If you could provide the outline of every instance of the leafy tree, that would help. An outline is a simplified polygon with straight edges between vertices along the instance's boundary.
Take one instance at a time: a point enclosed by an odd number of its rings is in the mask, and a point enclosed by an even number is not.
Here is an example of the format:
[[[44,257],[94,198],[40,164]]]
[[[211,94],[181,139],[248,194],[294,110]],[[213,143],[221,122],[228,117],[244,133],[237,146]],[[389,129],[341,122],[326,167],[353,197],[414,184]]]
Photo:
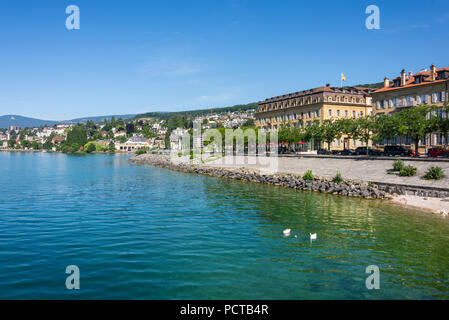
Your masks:
[[[10,148],[14,148],[16,144],[16,141],[14,139],[10,139],[9,141],[8,139],[8,147]]]
[[[436,117],[436,124],[437,130],[434,130],[440,132],[445,138],[445,144],[447,148],[449,137],[449,104],[445,103],[444,107],[442,108],[440,116]]]
[[[335,139],[339,139],[341,137],[342,133],[341,122],[327,119],[323,121],[322,128],[322,132],[323,140],[327,143],[328,149],[329,151],[331,148],[331,144]]]
[[[421,106],[417,106],[413,107],[403,110],[395,114],[391,117],[397,117],[399,123],[398,132],[401,135],[406,135],[410,137],[414,143],[415,147],[415,154],[418,154],[419,145],[419,141],[423,138],[428,134],[432,132],[433,126],[432,127],[433,120],[432,118],[431,107],[425,105]]]
[[[84,148],[87,153],[90,153],[98,150],[97,149],[96,143],[92,142],[88,142]]]
[[[133,133],[135,132],[135,128],[134,124],[130,123],[127,123],[126,126],[126,133],[129,134]]]
[[[373,140],[380,142],[385,139],[393,139],[398,133],[399,123],[397,118],[395,117],[384,115],[382,115],[375,119],[375,124],[373,127],[373,135],[374,133]]]
[[[49,139],[48,137],[43,145],[43,148],[47,150],[51,150],[53,146],[51,142],[51,138],[49,136]]]
[[[305,127],[304,134],[304,136],[305,140],[313,142],[312,143],[312,149],[315,142],[316,141],[318,141],[318,146],[320,146],[323,139],[323,129],[320,125],[319,121],[317,120],[316,120]]]
[[[70,146],[73,146],[73,144],[77,144],[79,150],[79,146],[83,146],[86,144],[87,140],[87,133],[86,128],[82,125],[77,125],[73,127],[71,131],[69,131],[67,135],[66,144]]]
[[[79,151],[80,149],[80,145],[78,143],[74,143],[70,146],[72,150],[72,152],[74,152]]]
[[[109,144],[108,149],[110,152],[115,152],[116,148],[114,142],[111,141]]]
[[[372,117],[360,117],[355,121],[358,127],[358,133],[359,137],[366,145],[368,148],[369,140],[371,139],[372,133],[376,125]]]
[[[42,148],[41,147],[39,143],[35,141],[34,140],[31,144],[31,145],[34,150],[38,150]]]
[[[355,140],[359,138],[360,138],[361,132],[358,123],[353,119],[347,118],[345,118],[340,120],[342,127],[342,132],[349,137],[347,138],[349,139]]]

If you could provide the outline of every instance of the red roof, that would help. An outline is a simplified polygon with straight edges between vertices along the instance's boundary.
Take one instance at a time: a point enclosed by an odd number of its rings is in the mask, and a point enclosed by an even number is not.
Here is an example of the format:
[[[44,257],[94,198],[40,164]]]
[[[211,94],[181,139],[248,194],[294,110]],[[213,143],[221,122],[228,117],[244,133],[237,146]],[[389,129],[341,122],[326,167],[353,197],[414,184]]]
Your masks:
[[[433,83],[438,83],[446,81],[448,81],[448,79],[444,79],[431,81],[431,71],[422,71],[415,74],[410,75],[406,75],[406,84],[403,86],[394,87],[394,81],[400,81],[401,77],[400,76],[393,79],[391,84],[389,87],[376,90],[374,93],[384,92],[387,91],[398,90],[404,88],[408,88],[421,86]],[[414,83],[417,76],[422,76],[422,82],[418,83]],[[449,67],[445,67],[445,68],[436,69],[437,73],[441,71],[449,71]]]

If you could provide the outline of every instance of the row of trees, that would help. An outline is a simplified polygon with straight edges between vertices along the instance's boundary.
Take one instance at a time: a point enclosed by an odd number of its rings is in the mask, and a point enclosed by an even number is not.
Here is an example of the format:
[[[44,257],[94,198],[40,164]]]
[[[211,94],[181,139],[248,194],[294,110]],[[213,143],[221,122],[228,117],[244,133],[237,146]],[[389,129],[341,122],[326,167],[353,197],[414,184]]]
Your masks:
[[[418,151],[419,141],[431,133],[439,132],[446,137],[446,145],[448,141],[449,125],[449,106],[447,103],[444,107],[430,106],[425,105],[412,107],[389,115],[382,115],[376,118],[372,117],[351,118],[347,118],[335,120],[325,120],[321,123],[318,121],[313,122],[308,125],[300,127],[296,127],[289,123],[284,124],[278,131],[278,137],[280,142],[293,143],[301,141],[311,141],[326,142],[329,150],[333,141],[339,139],[344,135],[350,139],[359,140],[368,145],[369,141],[379,142],[385,139],[392,139],[397,136],[403,136],[408,137],[413,141],[416,154]]]

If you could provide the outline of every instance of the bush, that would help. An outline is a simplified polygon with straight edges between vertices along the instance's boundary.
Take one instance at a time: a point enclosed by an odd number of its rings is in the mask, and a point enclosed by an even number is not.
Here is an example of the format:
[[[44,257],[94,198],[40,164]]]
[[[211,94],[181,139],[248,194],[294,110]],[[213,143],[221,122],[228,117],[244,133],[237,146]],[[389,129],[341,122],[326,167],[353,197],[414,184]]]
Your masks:
[[[97,149],[95,144],[93,143],[88,143],[87,147],[85,151],[88,153],[90,153],[96,151],[96,149]]]
[[[308,172],[307,170],[303,176],[303,179],[306,180],[314,180],[314,178],[313,174],[311,170],[308,170]]]
[[[424,176],[425,179],[432,180],[437,180],[441,179],[445,176],[443,171],[441,167],[433,167],[429,168]]]
[[[110,152],[115,152],[116,148],[114,142],[111,141],[109,144],[108,149]]]
[[[72,152],[74,152],[79,151],[80,147],[79,144],[75,143],[74,142],[71,146]]]
[[[141,148],[136,151],[136,155],[139,155],[147,153],[147,149],[145,148]]]
[[[402,160],[398,159],[396,160],[394,160],[393,165],[393,170],[396,171],[401,171],[404,167],[404,162]]]
[[[410,165],[406,166],[404,166],[400,171],[399,176],[412,176],[416,175],[417,171],[417,168]]]
[[[340,184],[342,181],[343,183],[343,180],[341,176],[341,174],[342,173],[338,172],[337,173],[334,177],[332,181],[335,183]]]

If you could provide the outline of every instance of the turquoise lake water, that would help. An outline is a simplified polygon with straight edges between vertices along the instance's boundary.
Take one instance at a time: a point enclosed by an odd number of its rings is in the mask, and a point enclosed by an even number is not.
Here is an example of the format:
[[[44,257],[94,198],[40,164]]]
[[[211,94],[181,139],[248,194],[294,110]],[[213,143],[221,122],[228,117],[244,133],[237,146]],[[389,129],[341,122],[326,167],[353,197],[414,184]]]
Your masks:
[[[211,178],[129,163],[125,155],[95,155],[83,156],[42,153],[14,153],[0,152],[0,299],[321,299],[449,299],[449,219],[386,205],[381,202],[304,192],[279,187]],[[81,290],[66,290],[67,265],[76,265],[80,268]],[[376,264],[380,270],[380,290],[367,290],[365,268]],[[319,238],[311,244],[308,234],[317,232]],[[292,228],[291,237],[283,237],[282,230]]]

